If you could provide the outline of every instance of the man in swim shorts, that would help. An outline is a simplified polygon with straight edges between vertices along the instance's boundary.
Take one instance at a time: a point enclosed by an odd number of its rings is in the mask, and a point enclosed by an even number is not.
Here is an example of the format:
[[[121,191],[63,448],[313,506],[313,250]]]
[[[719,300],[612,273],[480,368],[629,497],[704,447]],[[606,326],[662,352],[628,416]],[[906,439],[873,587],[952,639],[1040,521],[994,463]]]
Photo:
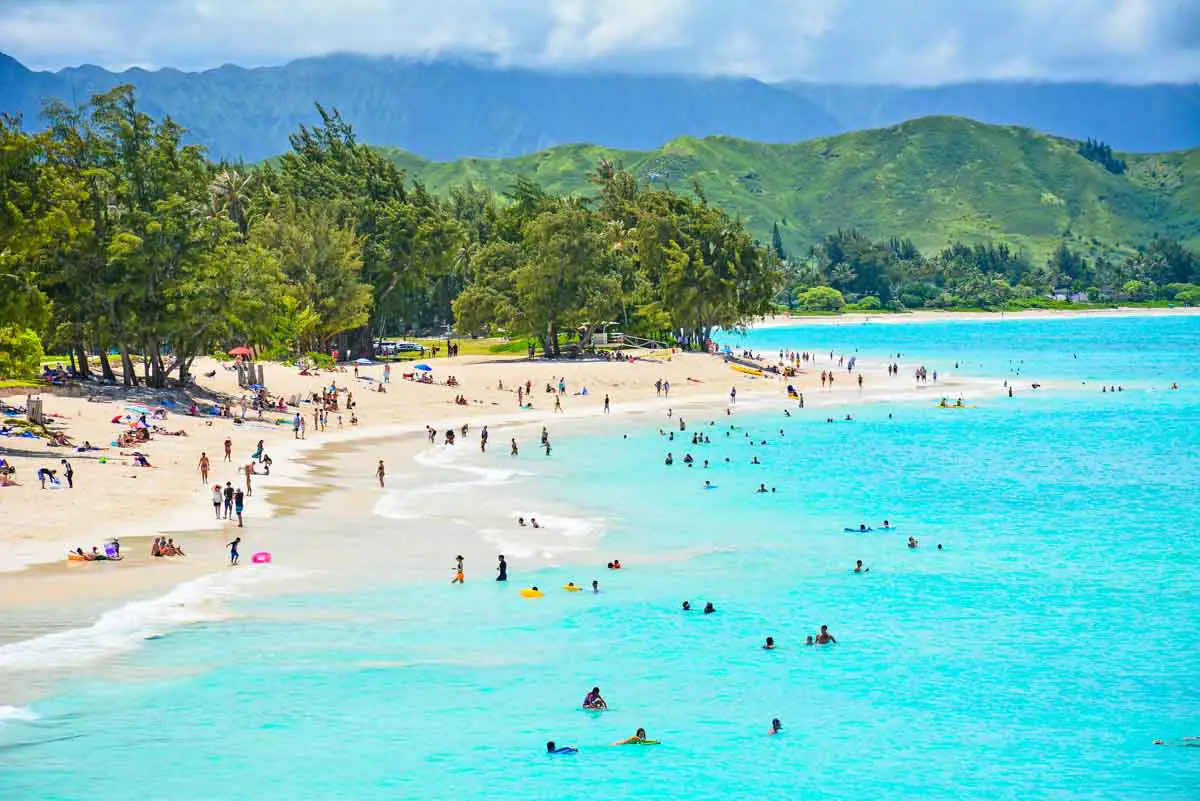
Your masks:
[[[464,567],[464,557],[459,554],[456,558],[455,576],[452,580],[451,584],[465,584]]]
[[[555,741],[547,741],[546,746],[547,754],[560,755],[573,754],[578,753],[578,749],[572,746],[557,747]]]
[[[507,582],[507,563],[503,554],[498,556],[498,573],[496,581],[501,582]]]
[[[828,632],[827,625],[822,625],[818,634],[817,634],[815,642],[822,645],[831,644],[836,644],[837,642],[833,635]]]
[[[227,545],[230,550],[230,566],[238,565],[239,555],[238,547],[242,538],[238,537]]]

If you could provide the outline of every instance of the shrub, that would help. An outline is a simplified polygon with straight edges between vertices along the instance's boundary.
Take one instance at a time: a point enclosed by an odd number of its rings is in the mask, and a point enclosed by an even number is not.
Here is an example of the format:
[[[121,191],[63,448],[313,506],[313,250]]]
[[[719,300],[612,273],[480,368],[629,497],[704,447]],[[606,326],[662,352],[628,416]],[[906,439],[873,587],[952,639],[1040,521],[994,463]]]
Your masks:
[[[807,311],[841,311],[846,304],[842,293],[830,287],[818,286],[802,292],[797,299],[801,308]]]

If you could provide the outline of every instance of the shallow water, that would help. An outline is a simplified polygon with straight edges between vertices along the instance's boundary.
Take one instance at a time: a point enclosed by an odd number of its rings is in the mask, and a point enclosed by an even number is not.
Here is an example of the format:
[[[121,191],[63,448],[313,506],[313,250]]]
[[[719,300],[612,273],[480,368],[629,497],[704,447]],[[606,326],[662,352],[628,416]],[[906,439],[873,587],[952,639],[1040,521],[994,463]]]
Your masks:
[[[939,410],[931,400],[853,409],[853,422],[825,423],[828,411],[767,409],[687,423],[713,440],[702,447],[658,435],[677,420],[613,418],[609,428],[557,439],[553,460],[521,460],[522,475],[477,471],[512,470],[506,454],[426,454],[427,466],[463,463],[487,486],[488,505],[460,512],[473,525],[495,510],[554,509],[529,559],[505,587],[489,580],[490,566],[469,565],[467,585],[448,588],[444,573],[400,586],[366,570],[352,591],[245,597],[227,609],[234,616],[197,618],[77,676],[26,708],[0,708],[0,797],[25,799],[514,797],[555,798],[1070,798],[1191,799],[1200,785],[1200,749],[1151,747],[1152,739],[1200,734],[1200,613],[1195,602],[1200,473],[1200,318],[780,328],[750,335],[750,347],[858,348],[863,360],[899,350],[940,369],[1031,380],[1069,381],[1079,389],[979,399],[978,410]],[[523,534],[499,513],[478,535],[520,545]],[[578,711],[579,699],[597,683],[613,708],[601,714]],[[665,743],[655,747],[608,747],[640,726]],[[710,460],[711,468],[662,465],[666,450]],[[821,649],[801,644],[822,623],[840,642]],[[886,518],[897,530],[853,535],[842,528]],[[577,757],[546,757],[545,740],[580,746]],[[562,592],[562,583],[600,581],[601,594]],[[680,612],[681,600],[716,603],[715,615]],[[515,590],[532,583],[547,591],[543,599],[522,600]],[[1116,395],[1098,393],[1100,380],[1131,387]],[[782,718],[784,735],[767,737],[770,718]],[[553,550],[568,539],[588,556]],[[780,644],[772,653],[759,648],[768,634]],[[602,568],[614,556],[626,565],[620,572]],[[872,571],[853,575],[856,558]],[[755,494],[760,481],[778,492]]]

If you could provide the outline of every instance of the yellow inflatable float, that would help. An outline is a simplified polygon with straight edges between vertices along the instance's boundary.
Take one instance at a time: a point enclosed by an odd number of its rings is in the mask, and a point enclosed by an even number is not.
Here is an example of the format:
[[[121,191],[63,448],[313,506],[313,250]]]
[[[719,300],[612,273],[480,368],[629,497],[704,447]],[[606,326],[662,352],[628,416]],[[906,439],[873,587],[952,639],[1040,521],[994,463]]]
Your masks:
[[[747,374],[756,377],[763,377],[763,371],[759,369],[747,367],[740,365],[735,364],[730,365],[733,370]]]
[[[569,583],[563,586],[563,589],[569,592],[578,592],[582,590],[581,586],[574,585],[573,582],[569,582]]]
[[[536,587],[531,588],[524,588],[520,590],[521,597],[528,598],[541,598],[545,594]]]

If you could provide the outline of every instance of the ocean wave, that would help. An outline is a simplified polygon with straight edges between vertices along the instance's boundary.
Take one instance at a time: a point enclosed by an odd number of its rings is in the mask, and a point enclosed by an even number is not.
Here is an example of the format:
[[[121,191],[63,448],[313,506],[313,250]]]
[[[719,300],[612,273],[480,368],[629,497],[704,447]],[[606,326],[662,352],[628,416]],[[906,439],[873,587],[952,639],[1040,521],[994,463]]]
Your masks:
[[[38,719],[38,716],[26,707],[19,707],[0,704],[0,725],[4,725],[5,721],[32,721]]]
[[[432,496],[447,495],[462,497],[472,489],[479,487],[493,487],[510,483],[518,477],[531,474],[513,469],[494,468],[460,463],[468,452],[465,448],[457,448],[453,446],[433,446],[417,453],[413,458],[419,464],[424,467],[464,473],[473,476],[472,480],[455,480],[426,484],[409,489],[396,489],[388,491],[377,500],[372,510],[375,516],[399,520],[407,520],[430,517],[434,507],[428,503]]]
[[[592,551],[598,542],[603,537],[605,525],[604,520],[549,514],[533,514],[526,512],[514,512],[512,528],[484,528],[479,532],[482,539],[510,558],[539,558],[550,561],[566,553]],[[536,518],[540,524],[538,528],[518,526],[515,521],[517,517]]]
[[[299,571],[274,566],[228,570],[183,583],[161,597],[133,602],[104,613],[91,626],[56,632],[0,646],[0,669],[22,669],[78,666],[136,649],[142,642],[182,626],[225,619],[229,614],[222,609],[222,602],[245,593],[252,585],[299,576]]]

